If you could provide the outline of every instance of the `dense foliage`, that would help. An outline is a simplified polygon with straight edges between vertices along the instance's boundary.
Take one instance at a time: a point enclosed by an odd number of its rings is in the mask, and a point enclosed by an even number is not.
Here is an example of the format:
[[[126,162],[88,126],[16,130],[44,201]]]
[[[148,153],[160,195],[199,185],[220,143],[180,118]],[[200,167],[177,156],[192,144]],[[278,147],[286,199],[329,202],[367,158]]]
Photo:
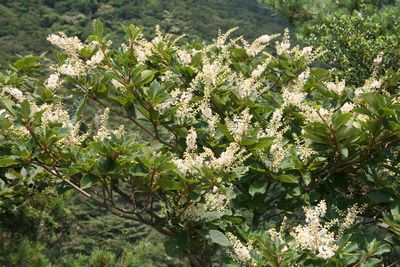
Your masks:
[[[96,21],[93,33],[84,44],[77,38],[62,34],[49,36],[48,40],[61,50],[47,80],[35,79],[30,75],[20,75],[29,69],[28,61],[16,66],[16,70],[2,73],[1,152],[2,190],[13,196],[15,182],[30,176],[33,186],[44,182],[46,187],[70,187],[85,196],[95,205],[93,209],[104,208],[122,218],[148,225],[167,237],[165,247],[170,257],[186,257],[192,266],[205,266],[225,263],[262,266],[291,266],[295,264],[314,266],[373,266],[380,262],[393,263],[398,259],[398,234],[400,110],[398,86],[388,88],[379,76],[382,58],[376,54],[372,75],[360,86],[349,86],[343,81],[333,81],[329,71],[310,66],[322,52],[309,47],[292,47],[287,32],[279,40],[277,35],[264,35],[249,43],[242,38],[230,38],[229,33],[221,35],[211,43],[185,42],[156,30],[156,36],[150,41],[144,38],[140,29],[132,25],[124,28],[126,39],[121,45],[111,42],[100,21]],[[102,108],[100,112],[86,111],[94,105]],[[265,49],[276,40],[273,54]],[[99,253],[111,263],[113,255]],[[116,123],[108,123],[109,116]]]
[[[0,1],[0,64],[6,65],[18,58],[17,54],[41,53],[46,52],[48,57],[52,57],[50,43],[45,39],[49,33],[62,31],[85,39],[91,32],[92,19],[96,17],[103,18],[116,43],[122,42],[124,35],[119,23],[135,23],[143,27],[143,31],[154,37],[154,25],[161,24],[161,30],[177,34],[184,33],[203,40],[210,40],[216,36],[219,29],[224,31],[234,26],[240,26],[239,33],[252,38],[264,33],[281,32],[286,24],[285,20],[274,16],[269,11],[252,1],[210,1],[206,0],[196,1],[187,0],[167,1],[95,1],[91,0],[35,1],[15,1]],[[139,227],[137,223],[115,223],[115,219],[103,210],[93,211],[87,203],[65,194],[55,191],[51,184],[47,188],[45,183],[37,183],[33,187],[30,177],[17,176],[13,181],[12,193],[9,189],[2,191],[0,210],[0,218],[5,218],[0,227],[0,262],[5,259],[8,265],[20,265],[26,260],[25,265],[35,265],[36,257],[30,257],[28,252],[14,254],[9,251],[26,251],[32,245],[32,252],[39,253],[36,248],[40,248],[43,255],[53,265],[77,262],[88,262],[94,250],[108,251],[114,254],[117,262],[124,255],[123,250],[128,249],[126,253],[140,254],[141,261],[135,260],[135,264],[141,266],[148,264],[157,265],[178,265],[177,261],[166,259],[162,244],[163,238],[147,228]],[[28,76],[44,77],[47,68],[37,64],[37,57],[28,57],[18,61],[10,68],[14,75],[24,79]],[[50,207],[42,214],[42,203],[53,203],[54,200],[63,209],[55,210]],[[47,221],[40,226],[41,235],[37,239],[35,233],[43,217]],[[160,241],[155,247],[153,241],[148,241],[150,237]],[[18,235],[13,235],[17,225],[25,227],[18,228]],[[49,61],[41,57],[41,63],[47,65]],[[91,104],[90,111],[94,112],[98,107]],[[18,243],[23,243],[23,250],[17,248]],[[97,229],[103,229],[101,234],[96,234]],[[150,264],[146,258],[154,259]],[[13,264],[8,260],[13,256]],[[73,255],[80,254],[79,259]]]
[[[400,60],[400,38],[398,34],[400,22],[400,1],[340,1],[322,0],[320,1],[262,1],[266,5],[276,8],[278,12],[298,24],[302,28],[297,32],[302,42],[315,47],[321,47],[326,53],[318,60],[331,68],[335,68],[337,77],[345,79],[352,84],[360,86],[368,78],[374,67],[373,60],[377,54],[383,53],[383,67],[380,74],[385,75],[388,86],[396,86],[399,76],[397,72]]]
[[[2,0],[0,4],[0,45],[2,52],[0,56],[0,64],[5,64],[15,59],[15,53],[24,55],[33,53],[38,54],[49,51],[50,46],[46,39],[48,34],[60,31],[83,38],[87,37],[91,31],[91,23],[94,18],[100,18],[104,20],[112,35],[115,42],[120,42],[123,38],[123,33],[120,28],[121,23],[126,24],[134,23],[143,27],[146,34],[154,35],[154,26],[160,24],[162,31],[180,34],[184,33],[192,37],[196,37],[205,40],[210,40],[217,35],[220,28],[223,32],[235,26],[240,26],[239,33],[249,38],[254,38],[262,34],[280,32],[288,26],[285,20],[274,16],[271,12],[263,8],[254,1],[248,0],[175,0],[171,1],[157,0],[66,0],[59,1],[51,0]]]
[[[398,34],[400,27],[400,17],[399,4],[388,9],[379,12],[364,9],[360,12],[356,12],[351,15],[333,16],[329,16],[318,23],[305,29],[303,33],[303,40],[317,47],[323,47],[327,51],[320,60],[339,70],[340,77],[345,78],[355,84],[361,84],[369,75],[373,69],[373,59],[377,53],[383,53],[383,69],[382,73],[387,75],[387,82],[395,87],[399,77],[394,73],[399,69],[400,55],[400,38]]]
[[[266,5],[272,8],[282,16],[288,18],[291,22],[302,23],[312,20],[321,21],[327,16],[335,14],[350,14],[354,11],[357,11],[364,8],[375,9],[376,7],[380,8],[392,3],[396,0],[344,0],[340,1],[332,0],[282,0],[284,1],[276,0],[257,0],[262,4]]]

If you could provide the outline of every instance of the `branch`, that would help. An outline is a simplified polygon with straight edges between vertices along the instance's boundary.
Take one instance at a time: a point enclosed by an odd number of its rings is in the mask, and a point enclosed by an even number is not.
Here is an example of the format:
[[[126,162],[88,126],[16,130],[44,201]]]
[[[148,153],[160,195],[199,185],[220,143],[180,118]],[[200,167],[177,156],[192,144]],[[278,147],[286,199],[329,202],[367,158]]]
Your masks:
[[[75,184],[71,181],[63,177],[58,171],[55,167],[53,167],[54,171],[52,170],[44,164],[37,160],[35,161],[37,165],[43,168],[52,175],[61,179],[68,184],[85,196],[89,198],[91,197],[91,195]]]
[[[103,107],[105,108],[109,108],[110,111],[117,115],[125,118],[129,120],[139,127],[142,130],[148,135],[152,138],[158,141],[168,147],[175,150],[176,148],[170,144],[162,140],[159,136],[155,135],[144,126],[137,120],[136,119],[119,111],[109,107],[102,102],[97,98],[94,96],[89,96],[90,98],[91,99],[99,104]]]
[[[367,258],[368,258],[373,255],[369,253],[358,262],[354,265],[351,267],[355,267],[358,266],[363,263],[363,262],[367,260]]]

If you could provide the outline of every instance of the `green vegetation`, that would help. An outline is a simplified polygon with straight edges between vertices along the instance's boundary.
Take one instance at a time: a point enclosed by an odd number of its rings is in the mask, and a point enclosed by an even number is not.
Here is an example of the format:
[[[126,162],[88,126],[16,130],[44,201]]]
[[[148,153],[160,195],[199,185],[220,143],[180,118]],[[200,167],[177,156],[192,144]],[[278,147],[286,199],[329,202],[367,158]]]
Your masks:
[[[163,31],[172,32],[177,35],[183,34],[203,40],[210,40],[216,37],[219,29],[225,31],[233,27],[240,26],[239,33],[251,38],[266,33],[280,32],[289,25],[284,20],[273,16],[254,1],[203,0],[199,1],[184,0],[176,1],[106,0],[102,1],[90,0],[65,0],[61,1],[43,0],[0,1],[0,65],[6,65],[17,59],[17,55],[36,54],[47,53],[46,57],[52,57],[50,44],[46,39],[49,34],[61,31],[86,39],[91,32],[93,19],[98,17],[104,20],[116,43],[121,42],[124,34],[119,24],[134,23],[143,27],[145,33],[154,36],[155,25],[159,24]],[[45,182],[48,177],[44,176],[40,184],[37,176],[33,187],[31,178],[15,174],[12,190],[3,186],[4,178],[0,179],[1,196],[0,207],[1,220],[0,227],[0,264],[19,266],[25,261],[28,266],[40,265],[39,261],[56,265],[64,262],[78,266],[87,265],[95,250],[109,251],[118,262],[125,255],[134,255],[135,266],[145,266],[152,263],[147,259],[154,257],[153,264],[157,266],[171,264],[178,265],[177,261],[167,260],[164,254],[162,238],[154,232],[137,224],[115,223],[115,217],[103,211],[93,214],[85,203],[69,196],[61,195]],[[24,77],[32,76],[41,77],[46,74],[37,68],[35,57],[29,57],[17,62],[12,68]],[[34,253],[38,255],[37,259],[28,256]],[[93,104],[92,113],[98,108]],[[48,206],[47,203],[57,204],[58,206]],[[48,64],[44,57],[39,60]],[[103,228],[104,234],[98,232]]]
[[[335,0],[257,0],[261,3],[272,8],[282,16],[299,25],[309,21],[321,21],[327,16],[338,14],[350,14],[354,11],[357,11],[364,8],[371,9],[382,8],[389,4],[392,4],[396,0],[343,0],[339,1]]]
[[[158,237],[150,235],[151,240],[163,240],[165,252],[169,257],[197,267],[235,264],[247,266],[291,266],[295,265],[326,266],[373,266],[379,263],[393,264],[399,256],[398,215],[399,192],[400,122],[399,92],[381,81],[377,71],[360,88],[333,80],[330,71],[311,66],[321,50],[309,48],[292,47],[287,32],[271,46],[277,37],[265,35],[250,43],[240,39],[230,39],[229,34],[221,35],[211,43],[186,42],[156,30],[156,36],[148,41],[134,24],[124,27],[125,43],[112,42],[102,23],[96,19],[92,33],[84,44],[78,38],[52,34],[48,40],[59,49],[58,62],[49,70],[46,66],[40,67],[34,56],[22,59],[1,75],[2,89],[0,123],[2,135],[0,169],[2,173],[2,191],[9,195],[4,204],[21,194],[14,180],[31,179],[32,186],[22,186],[22,190],[40,189],[36,185],[59,191],[70,189],[76,190],[88,205],[86,210],[74,202],[70,207],[79,207],[80,221],[86,232],[71,231],[62,247],[59,259],[55,264],[105,266],[125,266],[143,264],[143,257],[152,255],[154,265],[177,264],[153,254],[164,251],[160,246],[141,241],[131,250],[125,247],[146,235],[145,224],[158,232]],[[7,244],[4,262],[10,265],[49,265],[43,244],[24,241],[15,245]],[[46,215],[53,210],[69,215],[60,204],[28,217],[36,221],[35,237],[43,235],[40,229],[53,229]],[[35,74],[36,70],[51,73],[46,81]],[[101,112],[85,112],[95,104]],[[108,122],[110,113],[117,119],[115,125]],[[25,253],[36,253],[36,257],[28,258]],[[70,105],[69,95],[77,102]],[[85,216],[93,217],[86,225]],[[306,219],[300,214],[303,205]],[[86,252],[82,257],[74,250]],[[381,68],[380,62],[376,61],[375,68]],[[111,222],[112,215],[120,217]],[[40,210],[40,203],[32,209]],[[102,214],[104,208],[111,214]],[[46,191],[38,190],[39,196]]]
[[[257,37],[263,34],[282,33],[287,24],[254,1],[196,0],[134,0],[39,0],[5,1],[0,2],[0,66],[0,142],[0,266],[197,266],[364,266],[394,266],[400,262],[400,86],[400,2],[387,0],[309,1],[282,1],[260,0],[297,26],[300,42],[322,49],[292,47],[287,34]],[[240,26],[236,32],[218,36],[234,26]],[[58,49],[55,53],[46,39],[51,34],[51,41]],[[78,36],[82,41],[62,35],[59,31]],[[240,35],[244,35],[249,42],[234,39]],[[19,57],[17,53],[43,55]],[[183,34],[188,34],[182,39],[174,39]]]
[[[351,15],[336,15],[327,17],[319,23],[315,22],[305,29],[302,33],[302,39],[313,46],[324,48],[328,52],[320,59],[326,64],[339,70],[339,76],[348,80],[355,84],[360,85],[373,72],[373,61],[379,53],[383,53],[383,67],[380,73],[386,75],[386,81],[395,87],[399,77],[395,74],[400,66],[400,38],[398,34],[400,30],[400,1],[398,5],[380,11],[364,9]]]
[[[385,75],[385,81],[391,86],[395,87],[399,78],[396,73],[400,66],[400,38],[398,34],[400,27],[400,1],[383,1],[379,0],[363,1],[334,1],[330,0],[308,1],[273,1],[265,0],[260,2],[276,9],[278,13],[286,17],[301,27],[297,34],[303,43],[316,47],[320,47],[326,52],[319,60],[330,68],[336,68],[338,78],[345,79],[352,84],[361,86],[373,71],[374,66],[373,61],[379,53],[383,53],[383,66],[379,73]]]
[[[32,53],[37,54],[50,51],[50,46],[46,39],[48,34],[62,31],[70,35],[75,35],[82,39],[86,38],[90,33],[93,19],[98,18],[103,19],[111,32],[114,41],[119,42],[123,39],[123,33],[120,29],[120,25],[133,23],[142,26],[146,34],[154,35],[154,28],[158,23],[163,31],[173,33],[177,35],[186,34],[190,37],[195,37],[209,41],[217,35],[219,30],[226,31],[231,28],[239,26],[238,33],[252,39],[261,35],[282,32],[288,25],[285,20],[272,15],[270,11],[264,9],[254,1],[250,0],[173,0],[169,1],[159,0],[78,0],[65,0],[61,1],[43,0],[13,0],[0,2],[0,45],[1,49],[0,64],[14,60],[16,52],[23,55]]]

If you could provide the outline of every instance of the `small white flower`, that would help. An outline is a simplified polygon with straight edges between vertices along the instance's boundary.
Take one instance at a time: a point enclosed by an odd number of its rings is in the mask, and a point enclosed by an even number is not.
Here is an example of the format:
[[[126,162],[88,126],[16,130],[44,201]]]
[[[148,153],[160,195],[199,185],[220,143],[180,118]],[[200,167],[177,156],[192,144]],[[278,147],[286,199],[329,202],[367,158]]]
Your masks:
[[[23,92],[16,88],[12,87],[5,86],[3,89],[4,92],[9,94],[19,102],[25,99]]]
[[[340,96],[345,89],[345,80],[339,81],[338,80],[335,82],[326,82],[325,84],[328,90],[329,90],[338,94]]]
[[[51,74],[47,80],[45,86],[49,89],[53,90],[59,87],[60,83],[59,80],[60,76],[59,73],[53,73],[55,74]]]
[[[70,54],[76,54],[79,50],[83,48],[84,46],[81,42],[78,37],[74,36],[75,37],[68,37],[62,32],[60,32],[59,35],[54,34],[50,34],[47,39],[49,42],[65,51]]]
[[[347,102],[340,108],[341,112],[346,113],[351,112],[355,107],[356,106],[352,103]]]
[[[187,150],[189,151],[193,151],[197,149],[197,146],[196,141],[197,137],[196,130],[192,127],[189,131],[187,136],[186,139]]]
[[[232,120],[228,119],[226,119],[226,125],[229,131],[233,136],[236,142],[240,142],[240,141],[245,134],[249,131],[251,123],[252,116],[249,112],[248,108],[244,109],[239,116],[235,114]]]
[[[376,65],[380,65],[382,62],[384,53],[382,52],[381,51],[375,59],[374,58],[373,64]]]
[[[95,53],[97,54],[95,54],[85,63],[89,66],[93,68],[94,67],[98,65],[103,61],[104,57],[104,53],[100,50]]]
[[[255,260],[252,258],[251,253],[253,249],[253,247],[251,243],[250,242],[245,245],[235,236],[231,233],[229,231],[226,235],[232,245],[232,252],[229,253],[232,259],[236,261],[241,264],[250,264],[251,266],[255,266],[256,264]]]

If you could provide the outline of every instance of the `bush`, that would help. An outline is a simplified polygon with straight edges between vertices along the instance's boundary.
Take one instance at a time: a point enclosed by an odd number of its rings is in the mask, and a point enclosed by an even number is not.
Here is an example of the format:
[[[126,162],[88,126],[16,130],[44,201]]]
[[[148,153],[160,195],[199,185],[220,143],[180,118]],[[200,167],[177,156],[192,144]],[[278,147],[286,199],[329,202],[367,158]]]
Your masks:
[[[2,94],[1,101],[1,170],[4,174],[2,190],[13,190],[11,173],[28,167],[50,177],[47,181],[55,187],[63,185],[75,190],[97,205],[122,218],[151,226],[166,237],[165,248],[170,258],[186,257],[193,267],[236,262],[242,265],[273,266],[313,265],[336,266],[372,265],[382,262],[388,263],[394,259],[382,255],[398,255],[394,229],[399,200],[400,110],[398,86],[388,88],[378,75],[381,67],[377,56],[372,75],[360,86],[347,85],[345,81],[331,79],[329,71],[310,66],[322,52],[309,47],[291,47],[288,31],[281,40],[275,35],[263,35],[250,44],[242,38],[229,39],[232,31],[221,35],[212,43],[185,43],[156,29],[156,37],[150,41],[146,40],[139,29],[132,25],[125,27],[126,41],[120,45],[114,45],[104,33],[103,23],[95,21],[93,33],[84,44],[77,38],[64,35],[49,35],[48,40],[60,49],[57,60],[47,81],[17,74],[28,67],[22,63],[1,76]],[[96,252],[91,260],[112,263],[114,253],[105,255]],[[381,221],[390,217],[395,223],[382,227]],[[275,39],[274,52],[267,52],[266,47]]]
[[[307,42],[313,46],[322,48],[327,51],[320,60],[325,63],[334,68],[338,69],[340,77],[352,82],[354,85],[361,85],[364,80],[368,78],[374,67],[373,61],[378,53],[383,53],[382,62],[382,71],[380,74],[386,74],[389,86],[397,87],[398,74],[394,73],[399,69],[400,56],[400,52],[398,48],[400,44],[400,39],[398,35],[400,28],[400,13],[395,6],[392,8],[381,12],[369,11],[356,12],[352,15],[330,16],[309,27],[305,28],[302,34],[303,41]]]
[[[7,246],[3,248],[2,255],[4,252],[5,258],[3,259],[0,258],[0,263],[5,266],[17,267],[30,267],[28,266],[46,267],[51,266],[49,259],[45,256],[43,252],[44,248],[42,245],[34,243],[25,240],[18,244],[7,244]]]

